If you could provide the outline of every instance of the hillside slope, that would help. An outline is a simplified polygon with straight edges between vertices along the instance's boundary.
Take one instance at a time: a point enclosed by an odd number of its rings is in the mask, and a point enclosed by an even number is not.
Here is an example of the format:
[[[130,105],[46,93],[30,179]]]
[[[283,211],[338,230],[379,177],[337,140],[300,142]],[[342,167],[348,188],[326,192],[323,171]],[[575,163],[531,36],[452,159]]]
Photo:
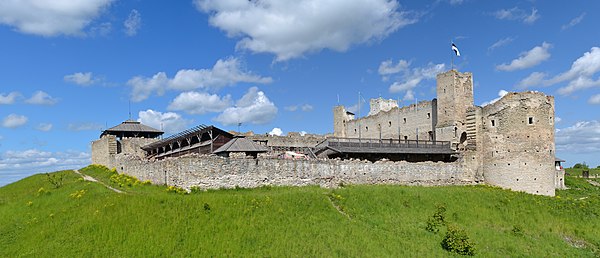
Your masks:
[[[96,256],[100,257],[267,256],[455,256],[441,246],[447,226],[438,225],[439,232],[433,233],[426,229],[436,211],[448,224],[463,229],[475,247],[475,255],[485,257],[525,256],[530,257],[595,257],[600,255],[600,188],[582,179],[567,178],[567,184],[573,189],[557,192],[557,197],[536,196],[484,186],[457,187],[347,186],[336,189],[324,189],[317,187],[265,187],[257,189],[234,189],[180,194],[177,189],[145,184],[99,167],[90,166],[80,171],[125,192],[117,193],[98,183],[85,181],[72,171],[55,172],[50,175],[40,174],[0,188],[0,257],[32,256],[39,257]]]

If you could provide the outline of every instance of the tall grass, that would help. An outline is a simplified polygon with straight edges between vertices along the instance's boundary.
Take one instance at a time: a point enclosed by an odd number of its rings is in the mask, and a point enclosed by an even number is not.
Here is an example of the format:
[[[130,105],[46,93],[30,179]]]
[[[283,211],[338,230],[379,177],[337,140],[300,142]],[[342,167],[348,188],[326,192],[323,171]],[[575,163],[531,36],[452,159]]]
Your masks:
[[[536,196],[484,186],[414,187],[406,186],[349,186],[333,190],[316,187],[266,187],[255,189],[216,190],[186,194],[169,193],[164,186],[135,184],[131,186],[119,185],[109,179],[115,174],[101,167],[89,167],[81,171],[127,193],[118,194],[97,183],[84,182],[71,171],[56,172],[65,176],[61,188],[54,188],[45,175],[37,175],[0,188],[0,257],[35,256],[155,257],[224,256],[421,256],[435,257],[455,255],[444,250],[441,245],[446,229],[434,234],[425,229],[427,221],[442,204],[446,209],[445,219],[448,223],[462,228],[477,247],[476,256],[489,257],[523,256],[594,257],[599,255],[600,239],[600,190],[581,179],[568,177],[566,182],[572,189],[558,192],[557,197]]]

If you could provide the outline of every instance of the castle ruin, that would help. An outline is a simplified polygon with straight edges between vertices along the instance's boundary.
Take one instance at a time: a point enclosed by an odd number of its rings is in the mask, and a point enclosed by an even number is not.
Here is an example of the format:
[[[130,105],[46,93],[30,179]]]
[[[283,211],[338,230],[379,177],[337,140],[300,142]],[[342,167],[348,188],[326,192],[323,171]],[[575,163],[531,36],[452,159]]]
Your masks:
[[[555,189],[564,187],[563,174],[555,168],[554,119],[554,98],[538,92],[509,93],[497,101],[482,107],[473,104],[473,74],[451,70],[437,75],[437,98],[402,107],[394,100],[372,99],[369,115],[358,118],[342,106],[336,106],[333,111],[333,135],[303,135],[291,133],[287,136],[248,135],[245,144],[255,143],[264,147],[251,149],[268,149],[267,153],[221,157],[213,154],[216,149],[233,139],[233,135],[212,126],[200,126],[194,130],[187,130],[163,140],[156,139],[159,130],[143,128],[147,131],[157,131],[150,135],[127,135],[108,130],[92,143],[92,162],[159,184],[165,184],[188,188],[195,186],[206,188],[256,187],[264,185],[318,185],[330,187],[343,184],[458,185],[484,183],[526,193],[553,196]],[[293,151],[305,153],[308,159],[296,160],[282,159],[278,152]],[[129,129],[131,121],[123,122]]]

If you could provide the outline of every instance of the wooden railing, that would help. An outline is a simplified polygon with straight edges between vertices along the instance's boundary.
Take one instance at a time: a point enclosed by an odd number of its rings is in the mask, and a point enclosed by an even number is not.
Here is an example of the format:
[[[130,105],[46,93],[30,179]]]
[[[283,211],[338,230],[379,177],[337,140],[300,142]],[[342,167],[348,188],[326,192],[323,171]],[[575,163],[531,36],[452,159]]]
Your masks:
[[[370,148],[421,148],[444,149],[449,149],[451,145],[450,141],[439,141],[417,140],[386,139],[369,139],[347,138],[341,138],[333,137],[329,138],[321,144],[326,144],[331,147],[347,147]]]

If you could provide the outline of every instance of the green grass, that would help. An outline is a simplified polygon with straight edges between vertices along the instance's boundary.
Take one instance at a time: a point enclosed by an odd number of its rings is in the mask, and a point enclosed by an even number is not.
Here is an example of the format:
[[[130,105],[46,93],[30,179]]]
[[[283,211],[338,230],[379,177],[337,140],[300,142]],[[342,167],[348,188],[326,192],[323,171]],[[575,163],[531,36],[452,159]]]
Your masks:
[[[167,192],[164,186],[135,184],[120,187],[109,179],[114,173],[98,167],[87,167],[83,172],[126,192],[118,194],[97,183],[84,182],[71,171],[55,172],[65,176],[63,186],[55,189],[45,175],[36,175],[0,188],[0,257],[152,257],[161,256],[178,257],[201,256],[292,256],[431,257],[458,256],[442,249],[441,242],[446,232],[444,225],[437,234],[425,230],[427,221],[442,204],[445,208],[445,221],[464,230],[476,247],[476,257],[597,257],[600,253],[600,190],[583,179],[567,177],[566,182],[571,189],[557,192],[557,197],[536,196],[483,186],[414,187],[408,186],[348,186],[334,190],[315,187],[266,187],[255,189],[216,190],[184,195]]]
[[[573,176],[581,176],[584,169],[567,168],[565,169],[566,173],[567,173]],[[600,168],[590,168],[589,171],[590,175],[600,175]]]

